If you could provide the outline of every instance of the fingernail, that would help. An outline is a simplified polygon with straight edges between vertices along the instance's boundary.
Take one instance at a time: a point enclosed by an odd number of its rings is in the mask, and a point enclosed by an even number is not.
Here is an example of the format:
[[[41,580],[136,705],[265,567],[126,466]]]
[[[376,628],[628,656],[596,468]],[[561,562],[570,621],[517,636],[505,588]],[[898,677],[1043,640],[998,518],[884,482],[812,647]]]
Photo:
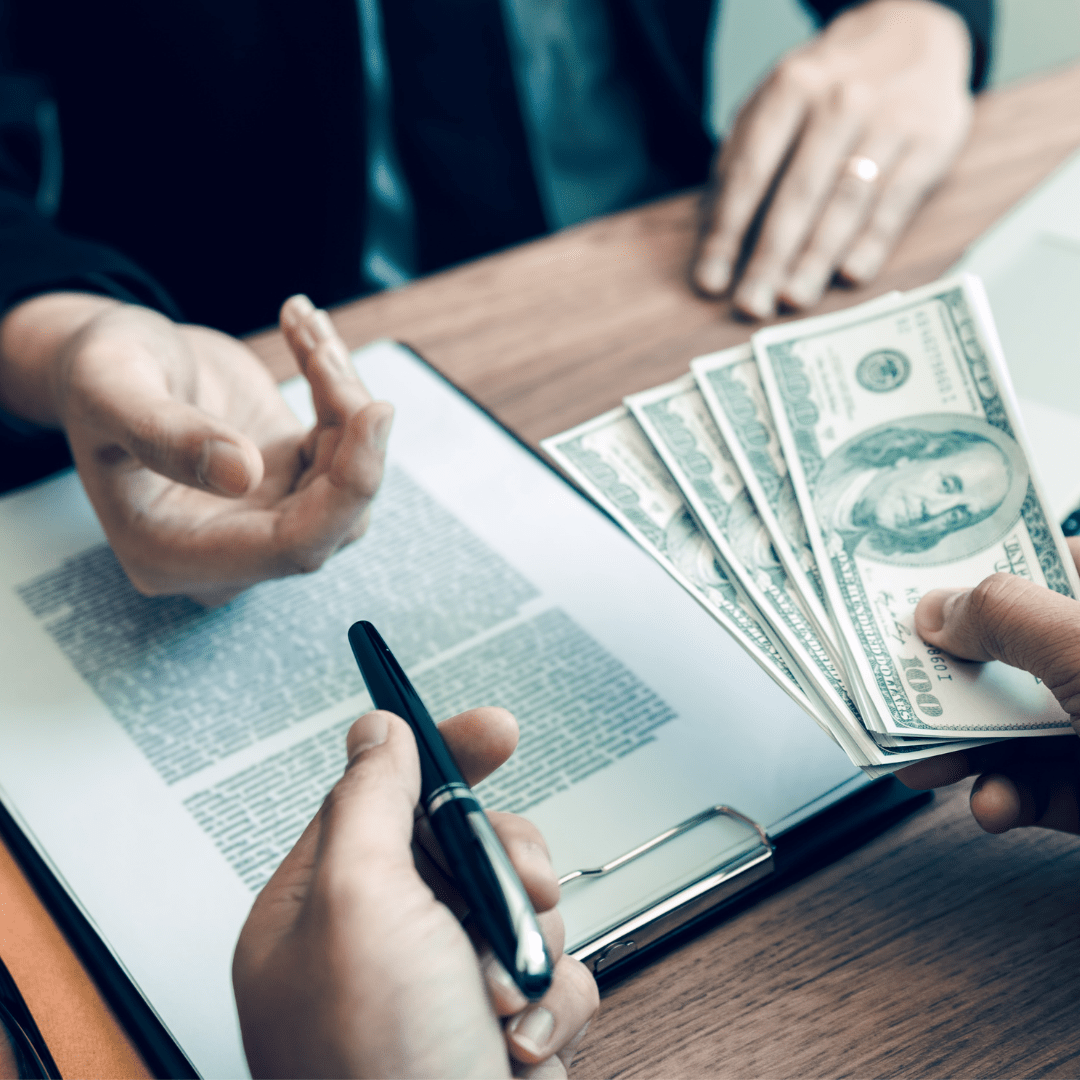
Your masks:
[[[314,305],[306,295],[298,294],[289,298],[282,311],[282,320],[290,327],[294,327],[298,324],[314,309]]]
[[[747,313],[759,319],[763,319],[775,314],[776,297],[774,289],[769,285],[763,282],[746,283],[739,291],[736,301],[739,307]]]
[[[864,253],[854,252],[844,262],[840,270],[842,277],[856,285],[865,284],[875,275],[875,257],[873,253]]]
[[[318,310],[309,321],[309,325],[313,328],[315,335],[319,341],[327,341],[336,338],[336,332],[332,321],[327,313],[323,310]]]
[[[818,284],[818,279],[811,275],[804,274],[794,277],[783,290],[784,298],[790,302],[792,306],[801,308],[810,306],[820,298],[821,291]]]
[[[315,350],[317,343],[316,338],[307,323],[303,323],[299,328],[297,332],[302,344],[309,350]]]
[[[223,495],[233,497],[243,495],[248,489],[249,477],[244,456],[238,447],[231,443],[221,440],[207,440],[204,444],[199,464],[196,471],[200,483]]]
[[[698,265],[697,280],[700,288],[704,291],[717,294],[722,293],[729,285],[731,278],[731,265],[722,260],[707,260]]]
[[[542,1006],[534,1006],[515,1016],[508,1026],[508,1032],[521,1049],[529,1054],[539,1056],[545,1053],[554,1029],[554,1018],[552,1013]]]
[[[922,634],[939,632],[944,626],[948,616],[955,605],[957,598],[968,590],[943,588],[932,590],[925,594],[919,602],[915,614],[917,631]]]
[[[381,416],[373,426],[371,437],[371,445],[379,452],[385,452],[387,448],[393,421],[393,413]]]
[[[349,757],[350,766],[365,752],[384,743],[388,737],[389,723],[387,716],[383,712],[376,711],[364,715],[354,723],[347,736],[347,746]]]

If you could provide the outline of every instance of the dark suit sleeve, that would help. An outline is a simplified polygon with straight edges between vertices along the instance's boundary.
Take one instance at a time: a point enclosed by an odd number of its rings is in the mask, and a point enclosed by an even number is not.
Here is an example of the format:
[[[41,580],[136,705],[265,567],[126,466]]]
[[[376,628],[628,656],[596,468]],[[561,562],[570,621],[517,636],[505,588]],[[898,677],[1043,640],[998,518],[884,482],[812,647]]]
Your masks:
[[[0,318],[21,301],[45,292],[63,290],[91,292],[152,307],[177,317],[175,305],[155,281],[132,261],[108,246],[69,236],[55,225],[46,211],[53,200],[49,197],[40,108],[47,100],[37,79],[0,73]],[[0,412],[0,493],[34,481],[72,463],[63,433],[37,428]]]
[[[92,292],[155,308],[178,318],[176,306],[154,279],[128,258],[104,244],[67,235],[39,208],[43,132],[36,120],[41,105],[47,101],[36,78],[0,73],[0,317],[21,301],[38,294],[61,289]]]
[[[994,12],[993,0],[934,0],[939,4],[954,11],[965,21],[970,33],[972,44],[972,62],[971,85],[976,92],[985,85],[990,63]],[[804,0],[805,4],[815,13],[823,24],[845,9],[857,6],[863,0]]]

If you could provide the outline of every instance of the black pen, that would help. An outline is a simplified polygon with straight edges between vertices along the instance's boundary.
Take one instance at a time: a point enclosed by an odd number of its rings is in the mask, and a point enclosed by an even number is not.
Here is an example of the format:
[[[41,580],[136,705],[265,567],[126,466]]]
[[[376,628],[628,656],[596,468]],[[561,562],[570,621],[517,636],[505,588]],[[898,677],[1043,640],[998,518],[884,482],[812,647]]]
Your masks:
[[[495,831],[463,777],[424,704],[375,627],[362,620],[351,627],[347,636],[375,707],[395,713],[408,723],[416,739],[421,771],[421,801],[456,883],[480,930],[496,956],[528,999],[537,1000],[548,990],[552,977],[551,964],[532,904]]]

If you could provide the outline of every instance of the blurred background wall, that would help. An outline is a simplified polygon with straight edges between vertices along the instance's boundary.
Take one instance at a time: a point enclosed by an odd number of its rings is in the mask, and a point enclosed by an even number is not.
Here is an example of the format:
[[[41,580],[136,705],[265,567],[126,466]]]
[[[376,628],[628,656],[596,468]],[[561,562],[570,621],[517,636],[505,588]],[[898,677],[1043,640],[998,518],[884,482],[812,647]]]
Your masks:
[[[718,132],[727,132],[739,105],[781,55],[813,34],[814,24],[798,0],[724,0],[719,37],[719,48],[713,48],[713,128]],[[1080,0],[997,0],[997,20],[994,61],[990,75],[990,85],[1000,85],[1080,59]]]

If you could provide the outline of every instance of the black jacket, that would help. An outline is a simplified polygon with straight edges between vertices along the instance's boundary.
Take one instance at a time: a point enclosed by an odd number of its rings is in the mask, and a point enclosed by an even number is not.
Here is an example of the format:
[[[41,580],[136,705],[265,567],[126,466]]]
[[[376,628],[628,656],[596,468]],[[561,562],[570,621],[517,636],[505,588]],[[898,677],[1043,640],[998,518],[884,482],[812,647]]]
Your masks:
[[[271,324],[284,297],[301,290],[322,306],[360,295],[366,172],[363,77],[356,0],[82,0],[0,0],[0,63],[8,75],[0,79],[0,314],[22,298],[57,288],[86,289],[148,304],[173,315],[238,334]],[[394,93],[395,135],[416,206],[421,271],[435,270],[544,232],[505,45],[498,0],[396,0],[382,5]],[[712,148],[704,130],[704,48],[714,0],[608,0],[621,66],[632,78],[660,181],[654,195],[704,181]],[[62,149],[62,192],[54,218],[43,215],[29,113],[42,88],[56,101]],[[991,0],[946,0],[966,18],[974,41],[976,87],[986,72]],[[826,20],[851,2],[813,0],[817,15]]]

